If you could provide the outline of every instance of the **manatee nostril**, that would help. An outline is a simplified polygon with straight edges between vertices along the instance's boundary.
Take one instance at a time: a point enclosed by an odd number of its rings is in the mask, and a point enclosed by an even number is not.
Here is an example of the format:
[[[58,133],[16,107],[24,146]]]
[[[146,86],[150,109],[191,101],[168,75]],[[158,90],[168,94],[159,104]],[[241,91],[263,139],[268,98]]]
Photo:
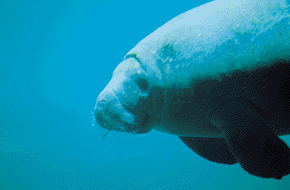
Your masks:
[[[105,108],[105,107],[107,103],[105,99],[104,99],[100,101],[97,106],[98,109],[102,109]]]

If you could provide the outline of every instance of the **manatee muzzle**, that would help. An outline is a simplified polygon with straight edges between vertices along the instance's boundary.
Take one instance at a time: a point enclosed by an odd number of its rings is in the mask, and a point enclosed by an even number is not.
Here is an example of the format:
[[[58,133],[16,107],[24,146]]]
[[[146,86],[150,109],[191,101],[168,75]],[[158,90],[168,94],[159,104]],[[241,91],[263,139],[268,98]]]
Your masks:
[[[102,127],[111,130],[115,130],[125,132],[133,132],[134,126],[137,123],[134,123],[134,119],[133,115],[127,112],[121,104],[112,89],[108,88],[105,88],[103,92],[102,92],[97,100],[95,108],[95,115],[97,123]]]
[[[98,123],[101,127],[111,130],[115,130],[123,132],[140,133],[145,133],[153,129],[145,124],[148,119],[147,111],[150,106],[150,102],[147,97],[146,88],[146,76],[143,71],[139,64],[134,59],[130,58],[131,59],[124,60],[116,69],[110,82],[100,94],[97,100],[95,108],[95,116]]]

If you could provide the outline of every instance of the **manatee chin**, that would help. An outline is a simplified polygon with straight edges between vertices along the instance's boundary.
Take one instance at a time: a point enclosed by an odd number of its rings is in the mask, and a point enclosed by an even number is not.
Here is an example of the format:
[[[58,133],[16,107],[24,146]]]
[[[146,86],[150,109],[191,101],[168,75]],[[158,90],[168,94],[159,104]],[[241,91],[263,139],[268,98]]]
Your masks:
[[[111,130],[114,130],[122,132],[127,132],[135,134],[146,133],[153,129],[152,118],[149,117],[148,113],[151,107],[148,95],[145,91],[141,91],[139,81],[143,81],[144,85],[144,80],[137,79],[139,77],[134,76],[135,72],[130,72],[130,68],[133,69],[137,69],[136,64],[134,65],[135,67],[130,67],[135,61],[133,58],[128,60],[124,60],[120,65],[125,64],[127,69],[123,69],[119,67],[114,71],[113,77],[109,83],[101,93],[97,99],[95,109],[95,114],[96,120],[101,127]],[[139,74],[143,74],[141,70],[139,70]],[[129,63],[129,69],[127,68]]]

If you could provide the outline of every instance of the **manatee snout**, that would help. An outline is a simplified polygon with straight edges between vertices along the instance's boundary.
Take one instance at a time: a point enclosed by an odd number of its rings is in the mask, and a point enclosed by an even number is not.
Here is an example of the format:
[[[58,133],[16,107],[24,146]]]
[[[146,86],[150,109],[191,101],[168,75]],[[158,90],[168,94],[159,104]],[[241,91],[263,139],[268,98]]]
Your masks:
[[[115,120],[120,117],[120,110],[116,110],[119,105],[119,109],[123,108],[122,107],[122,106],[118,100],[118,99],[110,86],[106,86],[106,88],[102,91],[97,99],[95,107],[95,115],[97,123],[102,127],[108,129],[113,129],[117,130],[117,127],[120,127],[120,124],[117,125]],[[121,130],[123,129],[118,129]]]
[[[115,130],[123,132],[141,133],[145,133],[150,131],[154,127],[145,124],[148,120],[148,115],[147,113],[151,103],[147,97],[147,93],[141,87],[146,85],[140,85],[138,81],[143,81],[138,78],[139,75],[144,78],[144,74],[142,75],[143,71],[138,68],[136,64],[130,60],[124,60],[120,65],[115,71],[112,78],[109,83],[101,93],[97,99],[95,107],[95,115],[97,123],[102,127],[111,130]],[[135,69],[139,69],[139,74],[132,72],[132,76],[130,70]]]

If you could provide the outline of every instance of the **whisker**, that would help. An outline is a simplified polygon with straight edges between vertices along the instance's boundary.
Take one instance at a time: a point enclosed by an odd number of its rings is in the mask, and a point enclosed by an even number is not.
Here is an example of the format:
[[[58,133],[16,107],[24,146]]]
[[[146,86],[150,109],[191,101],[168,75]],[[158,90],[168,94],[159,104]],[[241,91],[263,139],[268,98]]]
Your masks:
[[[109,129],[108,131],[103,137],[103,138],[107,136],[106,135],[111,131]]]

